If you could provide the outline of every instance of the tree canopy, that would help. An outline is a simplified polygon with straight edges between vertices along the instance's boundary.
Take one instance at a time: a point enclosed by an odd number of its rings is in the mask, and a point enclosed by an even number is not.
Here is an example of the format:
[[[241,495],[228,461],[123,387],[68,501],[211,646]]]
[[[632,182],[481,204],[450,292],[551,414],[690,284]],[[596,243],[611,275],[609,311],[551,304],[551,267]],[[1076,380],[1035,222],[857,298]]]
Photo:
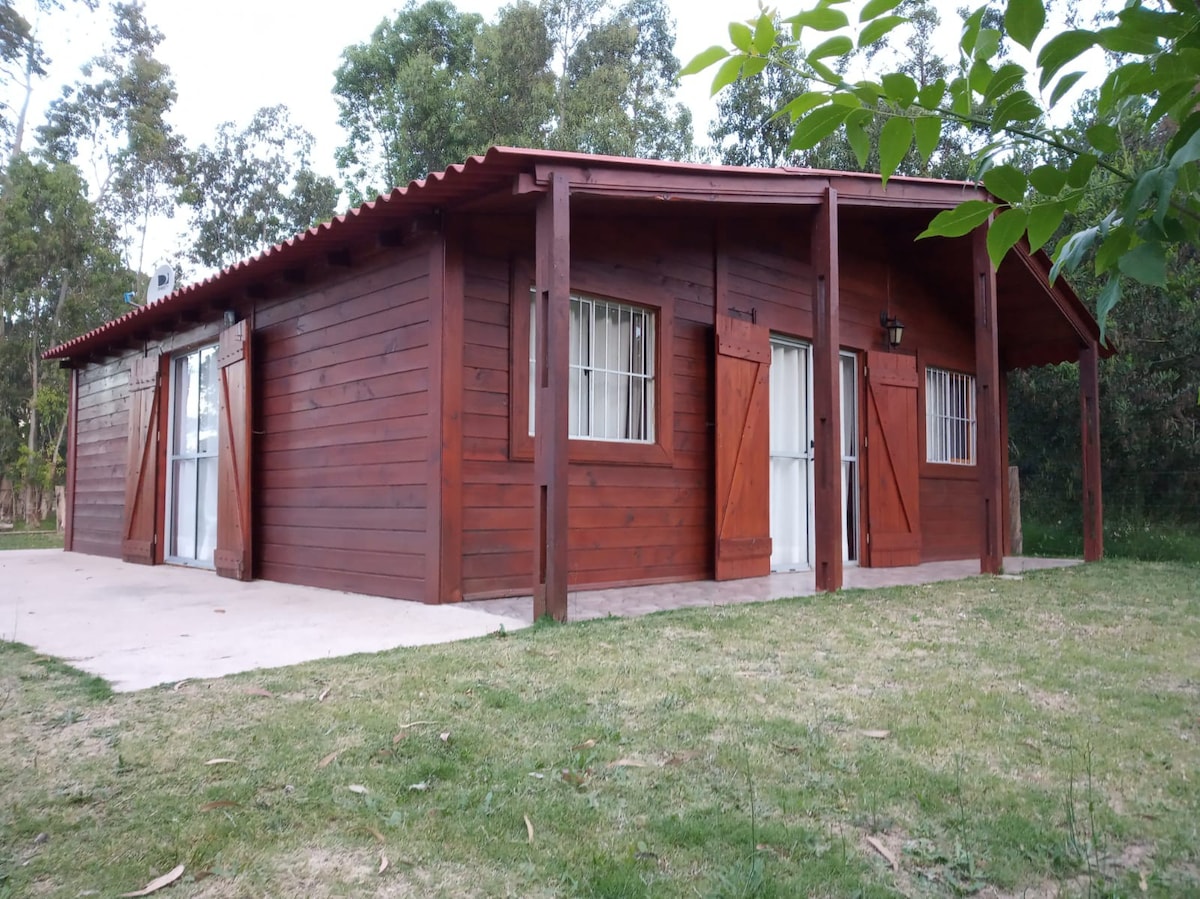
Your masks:
[[[457,10],[449,0],[409,1],[393,18],[382,21],[368,41],[347,48],[335,76],[340,120],[348,138],[338,152],[338,166],[353,202],[441,169],[498,144],[677,159],[688,158],[693,151],[690,112],[674,99],[679,64],[674,55],[674,29],[663,0],[629,0],[618,6],[607,0],[544,0],[538,5],[522,0],[502,9],[493,23]]]
[[[901,66],[881,75],[860,78],[849,73],[852,53],[873,47],[908,20],[896,12],[900,0],[868,0],[853,25],[839,0],[823,0],[782,20],[782,34],[771,14],[729,25],[730,45],[710,47],[685,66],[686,74],[718,64],[713,91],[779,66],[797,73],[809,86],[779,110],[791,121],[791,149],[807,150],[839,130],[861,164],[875,147],[885,182],[911,150],[929,160],[947,126],[962,124],[985,136],[973,149],[973,168],[993,198],[970,200],[936,217],[923,236],[959,236],[987,223],[989,253],[995,265],[1023,237],[1034,250],[1046,245],[1068,216],[1079,211],[1099,176],[1113,177],[1125,187],[1108,208],[1097,211],[1056,245],[1054,273],[1076,269],[1086,257],[1103,280],[1095,304],[1101,325],[1120,298],[1122,279],[1160,287],[1166,283],[1167,257],[1200,238],[1200,115],[1194,99],[1200,84],[1200,8],[1191,0],[1172,0],[1160,10],[1137,1],[1109,14],[1098,29],[1049,27],[1043,0],[1007,0],[1002,6],[986,5],[966,14],[953,70],[923,85]],[[1106,54],[1112,63],[1097,92],[1093,122],[1082,132],[1068,130],[1061,109],[1090,68],[1084,57],[1090,51]],[[1132,105],[1145,109],[1137,127],[1144,133],[1169,132],[1157,156],[1133,158],[1125,151],[1130,124],[1121,115]],[[1007,41],[1031,57],[1026,66],[1000,52]],[[1038,160],[1036,165],[1022,169],[1019,158]],[[812,34],[815,45],[805,51],[801,42]],[[869,125],[883,120],[873,141]]]

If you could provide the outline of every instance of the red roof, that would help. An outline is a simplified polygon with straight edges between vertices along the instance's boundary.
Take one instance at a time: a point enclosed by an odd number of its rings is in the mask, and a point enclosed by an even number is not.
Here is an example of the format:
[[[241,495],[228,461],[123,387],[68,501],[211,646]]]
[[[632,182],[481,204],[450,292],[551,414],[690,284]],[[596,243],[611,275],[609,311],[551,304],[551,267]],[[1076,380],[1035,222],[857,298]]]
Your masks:
[[[467,199],[479,198],[512,186],[515,177],[544,165],[570,166],[597,172],[611,170],[644,175],[647,186],[670,182],[675,187],[663,187],[664,198],[676,197],[679,186],[695,183],[697,194],[711,198],[726,194],[742,197],[741,185],[763,185],[763,192],[749,191],[760,199],[768,192],[779,202],[831,181],[840,185],[839,192],[857,202],[884,205],[903,196],[932,208],[948,208],[963,200],[963,194],[980,190],[970,183],[906,177],[892,178],[887,195],[882,192],[879,175],[796,168],[763,169],[662,161],[540,150],[494,147],[486,153],[407,185],[306,231],[196,283],[181,287],[165,298],[139,308],[42,354],[46,359],[84,356],[146,329],[167,324],[177,316],[287,269],[298,267],[324,253],[351,246],[403,221]],[[796,190],[781,189],[789,180]],[[746,196],[746,202],[755,202],[754,196]]]

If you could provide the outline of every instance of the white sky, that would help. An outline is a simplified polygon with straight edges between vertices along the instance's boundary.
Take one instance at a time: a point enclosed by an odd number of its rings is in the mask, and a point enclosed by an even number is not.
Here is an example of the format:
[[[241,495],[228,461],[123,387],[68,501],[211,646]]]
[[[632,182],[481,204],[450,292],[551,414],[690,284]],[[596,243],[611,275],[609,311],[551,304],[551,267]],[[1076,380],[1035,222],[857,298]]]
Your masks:
[[[307,0],[143,0],[147,18],[165,34],[157,56],[170,67],[179,93],[172,121],[192,146],[211,140],[219,124],[231,120],[244,125],[258,108],[282,103],[288,106],[293,121],[311,131],[317,139],[315,168],[335,176],[334,151],[342,141],[332,89],[341,51],[350,44],[367,41],[380,20],[393,16],[404,0],[343,0],[337,4]],[[61,85],[76,80],[79,64],[102,51],[110,21],[102,9],[93,14],[72,19],[59,13],[50,20],[61,29],[46,42],[52,48],[54,70],[39,86],[29,124],[40,124],[42,111]],[[757,14],[757,0],[667,0],[677,25],[676,54],[684,63],[709,45],[727,42],[727,22]],[[715,105],[709,98],[710,75],[685,78],[679,98],[693,109],[699,142],[705,142],[708,118]],[[454,0],[459,11],[480,13],[490,22],[505,3],[500,0]]]
[[[146,17],[165,34],[157,56],[170,67],[179,93],[171,120],[192,147],[212,140],[218,125],[229,120],[244,126],[258,108],[283,103],[289,108],[292,121],[310,130],[316,139],[313,167],[336,178],[334,151],[343,141],[333,97],[333,74],[345,46],[366,41],[382,19],[393,16],[404,0],[341,0],[333,3],[314,0],[143,0]],[[76,81],[81,63],[103,51],[112,19],[104,7],[93,14],[54,13],[39,28],[54,63],[48,77],[39,82],[31,105],[28,126],[31,130],[41,123],[45,108],[62,85]],[[758,0],[666,0],[676,22],[676,56],[685,63],[708,46],[728,43],[728,22],[758,15]],[[698,147],[707,144],[707,125],[716,108],[708,93],[712,71],[683,79],[679,98],[692,108]],[[145,266],[150,269],[155,258],[170,258],[185,221],[178,217],[151,227]],[[947,54],[953,53],[960,24],[954,7],[973,0],[938,0]],[[454,0],[457,9],[481,13],[489,22],[508,0]],[[783,10],[807,9],[810,0],[783,0]],[[16,6],[32,19],[32,0],[17,0]],[[1084,7],[1093,7],[1103,0],[1083,0]]]

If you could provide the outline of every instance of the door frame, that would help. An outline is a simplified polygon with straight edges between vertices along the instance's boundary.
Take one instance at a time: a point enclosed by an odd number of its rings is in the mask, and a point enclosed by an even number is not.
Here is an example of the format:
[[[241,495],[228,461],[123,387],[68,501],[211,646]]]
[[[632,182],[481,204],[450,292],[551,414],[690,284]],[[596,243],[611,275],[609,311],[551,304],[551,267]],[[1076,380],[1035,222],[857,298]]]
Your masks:
[[[807,394],[804,400],[807,432],[809,443],[806,453],[792,458],[806,460],[807,497],[806,560],[800,563],[785,563],[785,567],[777,567],[773,562],[771,572],[812,571],[815,554],[815,505],[813,501],[815,486],[815,475],[813,462],[814,452],[813,343],[808,340],[773,331],[770,336],[770,344],[773,352],[776,345],[803,350],[805,354]],[[776,494],[769,471],[769,498],[773,501]],[[768,459],[773,472],[774,448],[769,447]],[[776,545],[776,535],[772,533],[772,546]],[[772,362],[772,373],[775,367]]]
[[[162,559],[166,563],[211,570],[215,570],[215,552],[219,522],[215,524],[213,533],[214,561],[205,561],[171,554],[175,532],[174,524],[175,488],[175,463],[177,456],[174,445],[176,412],[176,397],[177,361],[190,355],[197,354],[208,348],[213,349],[213,373],[219,378],[216,362],[218,343],[208,341],[179,349],[167,355],[167,376],[164,380],[166,399],[166,422],[163,458],[165,463],[162,526],[161,532],[163,536]],[[220,448],[218,439],[216,450],[209,455],[194,458],[213,458],[219,464]],[[215,380],[214,399],[219,399],[219,380]],[[214,469],[214,478],[218,475]]]

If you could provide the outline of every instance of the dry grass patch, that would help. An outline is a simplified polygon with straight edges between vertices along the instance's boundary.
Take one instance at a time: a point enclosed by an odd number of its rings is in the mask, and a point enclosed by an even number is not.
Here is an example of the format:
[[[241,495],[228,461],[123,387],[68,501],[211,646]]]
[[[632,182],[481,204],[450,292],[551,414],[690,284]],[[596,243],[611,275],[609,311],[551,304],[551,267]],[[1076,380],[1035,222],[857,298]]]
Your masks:
[[[537,628],[507,636],[335,660],[112,697],[95,681],[8,643],[0,651],[0,897],[132,891],[182,862],[187,873],[162,896],[624,896],[1161,895],[1198,891],[1200,728],[1200,601],[1197,568],[1178,565],[1107,564],[1027,575],[1022,581],[991,579]]]

